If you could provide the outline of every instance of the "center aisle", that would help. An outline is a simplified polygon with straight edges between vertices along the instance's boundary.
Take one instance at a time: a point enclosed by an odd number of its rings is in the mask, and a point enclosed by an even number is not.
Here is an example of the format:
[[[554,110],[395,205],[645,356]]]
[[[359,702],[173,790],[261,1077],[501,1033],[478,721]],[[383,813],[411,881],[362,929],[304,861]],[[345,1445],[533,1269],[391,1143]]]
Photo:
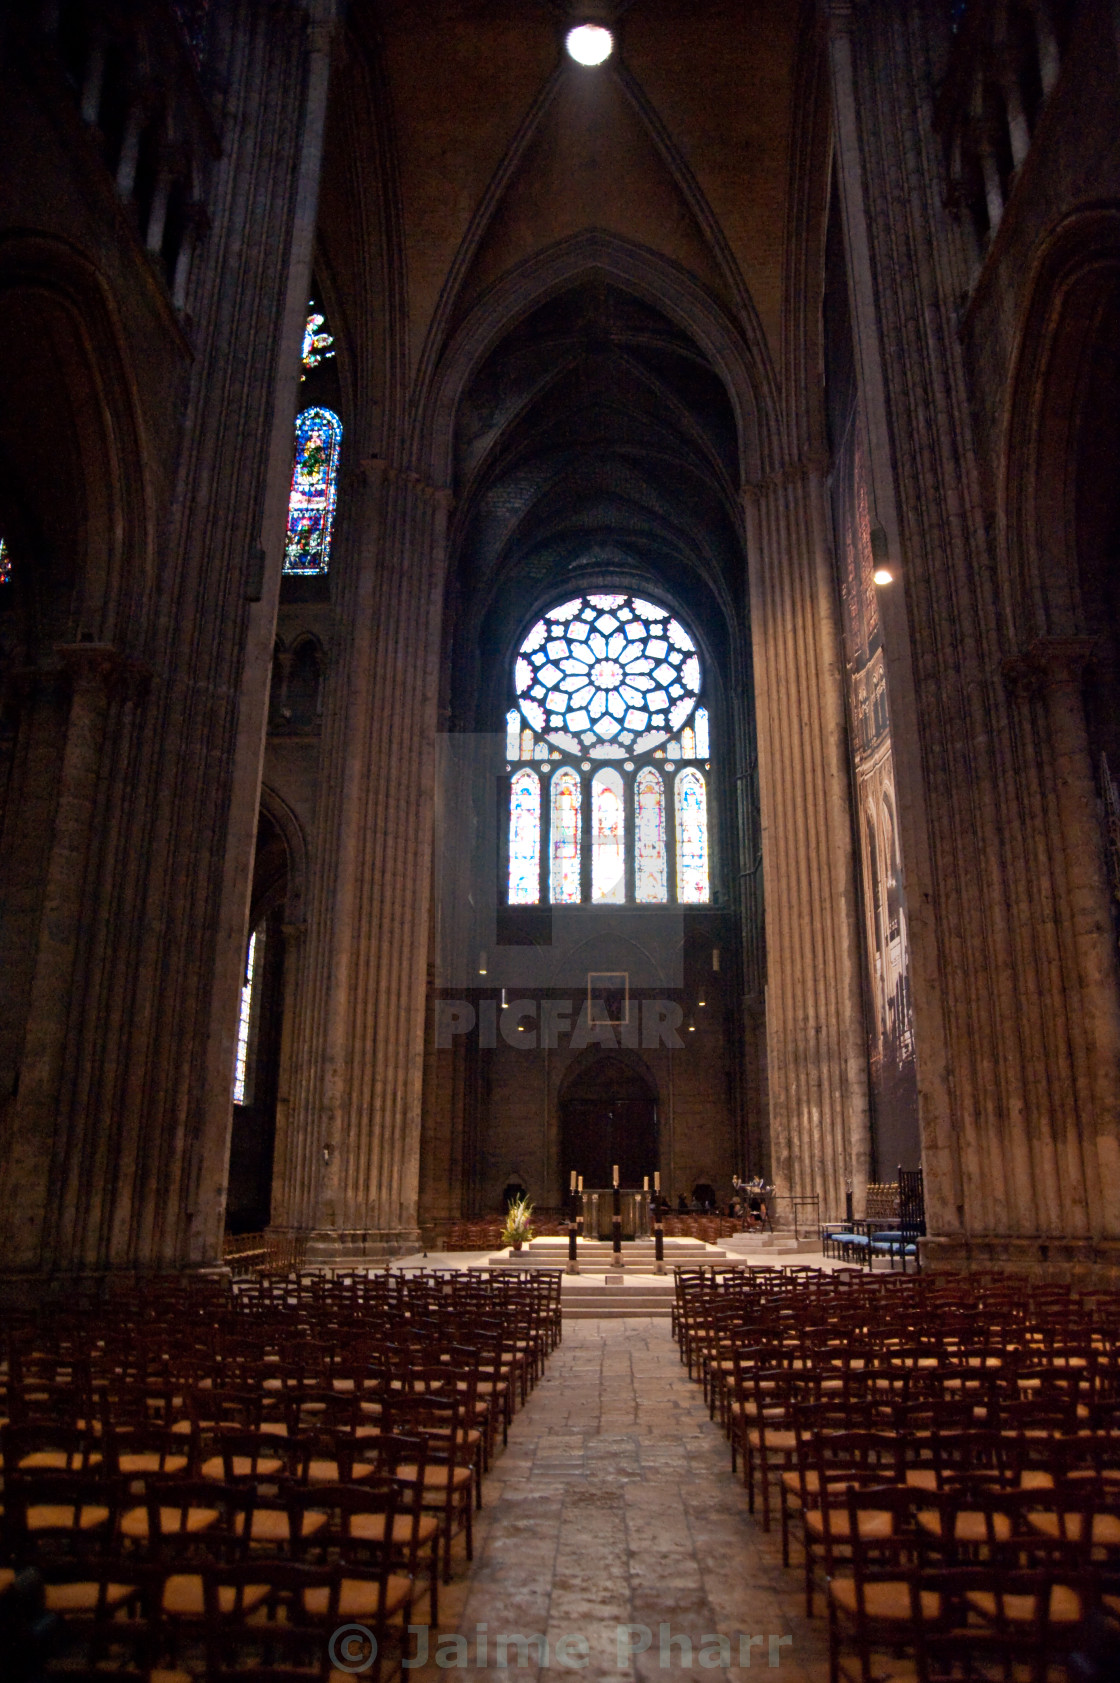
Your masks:
[[[412,1669],[411,1678],[424,1680],[492,1669],[522,1681],[540,1676],[539,1649],[508,1642],[499,1650],[499,1637],[548,1637],[548,1676],[593,1678],[744,1677],[740,1656],[785,1683],[823,1683],[828,1671],[825,1620],[806,1621],[800,1569],[781,1569],[777,1526],[768,1537],[747,1514],[745,1488],[731,1475],[728,1445],[678,1359],[667,1319],[636,1318],[566,1322],[562,1341],[485,1482],[485,1508],[477,1517],[475,1561],[441,1592],[442,1669],[436,1669],[436,1633],[431,1636],[428,1665]],[[728,1638],[731,1665],[716,1643],[716,1636]],[[762,1639],[741,1650],[740,1633]],[[466,1651],[448,1641],[451,1632],[465,1639]],[[662,1661],[661,1635],[672,1641]]]

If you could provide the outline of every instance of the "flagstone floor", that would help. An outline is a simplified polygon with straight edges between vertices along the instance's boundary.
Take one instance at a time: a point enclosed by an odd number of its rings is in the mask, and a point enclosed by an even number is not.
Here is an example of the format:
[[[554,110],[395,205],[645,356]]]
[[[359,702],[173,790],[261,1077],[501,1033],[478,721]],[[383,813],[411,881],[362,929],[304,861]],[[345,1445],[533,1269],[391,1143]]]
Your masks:
[[[635,1319],[570,1322],[541,1382],[513,1423],[508,1448],[496,1457],[477,1519],[474,1565],[460,1561],[453,1583],[441,1590],[440,1640],[431,1632],[428,1661],[410,1670],[417,1683],[491,1670],[522,1683],[541,1677],[540,1646],[498,1641],[513,1636],[547,1638],[548,1676],[641,1681],[684,1675],[742,1680],[747,1654],[757,1683],[770,1676],[780,1683],[824,1683],[828,1671],[825,1619],[805,1620],[801,1568],[781,1568],[778,1527],[768,1536],[747,1514],[744,1486],[730,1475],[729,1447],[679,1360],[667,1320]]]

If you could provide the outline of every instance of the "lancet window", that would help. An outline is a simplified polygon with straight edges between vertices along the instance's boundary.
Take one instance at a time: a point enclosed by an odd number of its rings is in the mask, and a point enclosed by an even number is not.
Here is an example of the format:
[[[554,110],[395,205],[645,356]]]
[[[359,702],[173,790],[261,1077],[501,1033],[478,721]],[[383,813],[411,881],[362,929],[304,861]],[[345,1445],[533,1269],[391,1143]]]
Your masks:
[[[284,568],[286,574],[322,574],[328,571],[338,488],[339,461],[343,428],[338,416],[330,409],[316,406],[303,410],[296,420],[294,463],[290,490]]]

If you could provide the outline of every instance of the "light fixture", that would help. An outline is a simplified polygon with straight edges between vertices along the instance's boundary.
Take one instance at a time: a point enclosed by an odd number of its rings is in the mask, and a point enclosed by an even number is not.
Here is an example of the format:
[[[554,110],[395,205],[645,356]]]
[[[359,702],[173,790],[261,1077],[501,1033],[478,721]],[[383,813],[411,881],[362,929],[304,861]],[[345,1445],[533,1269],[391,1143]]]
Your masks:
[[[595,67],[605,62],[613,52],[614,42],[611,31],[597,24],[586,23],[569,30],[566,39],[567,51],[574,61],[585,67]]]
[[[480,951],[479,955],[478,970],[479,975],[487,975],[487,955],[485,951]]]
[[[888,585],[893,582],[893,574],[889,567],[883,566],[876,568],[873,574],[873,582],[878,586],[883,586]]]

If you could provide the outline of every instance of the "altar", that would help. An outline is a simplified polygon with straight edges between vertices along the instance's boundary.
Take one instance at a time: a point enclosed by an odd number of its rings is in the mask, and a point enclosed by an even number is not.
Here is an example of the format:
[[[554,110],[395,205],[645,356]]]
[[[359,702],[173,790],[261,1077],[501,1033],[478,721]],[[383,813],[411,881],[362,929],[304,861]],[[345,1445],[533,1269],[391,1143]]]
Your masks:
[[[585,1189],[582,1194],[583,1228],[584,1237],[611,1241],[613,1234],[612,1222],[614,1206],[612,1187]],[[650,1192],[639,1189],[634,1190],[622,1189],[619,1194],[622,1223],[622,1239],[627,1240],[649,1237],[651,1232]],[[576,1209],[578,1214],[579,1203],[577,1194]]]

